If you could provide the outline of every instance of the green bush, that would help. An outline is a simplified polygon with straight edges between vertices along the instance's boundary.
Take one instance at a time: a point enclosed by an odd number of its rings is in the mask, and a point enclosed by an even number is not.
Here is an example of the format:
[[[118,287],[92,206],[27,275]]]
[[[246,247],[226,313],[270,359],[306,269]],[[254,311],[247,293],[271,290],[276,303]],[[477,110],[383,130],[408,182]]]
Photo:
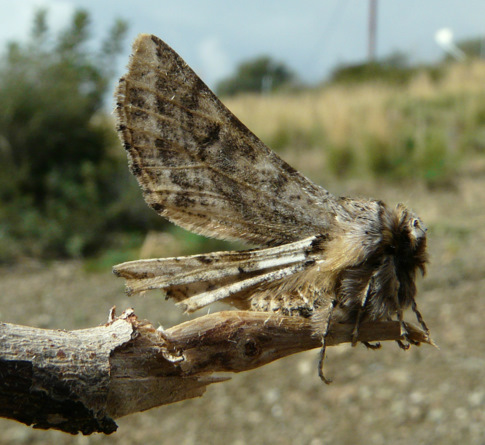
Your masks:
[[[71,24],[57,36],[52,36],[47,27],[46,11],[40,10],[36,14],[30,38],[26,44],[10,43],[0,62],[0,102],[2,106],[0,117],[0,245],[5,247],[0,256],[0,261],[24,254],[45,257],[63,256],[76,257],[90,253],[101,245],[109,228],[112,210],[128,180],[114,181],[126,164],[114,149],[118,142],[111,123],[101,117],[108,87],[114,73],[113,68],[116,55],[120,52],[121,43],[126,31],[126,23],[116,21],[97,54],[89,48],[89,17],[87,12],[80,10],[74,13]]]
[[[432,66],[428,65],[419,65],[411,66],[405,53],[395,52],[384,58],[371,62],[366,62],[349,65],[342,65],[338,66],[331,72],[329,83],[354,83],[379,82],[387,84],[400,85],[406,84],[419,72],[425,72],[435,81],[439,80],[442,76],[443,72],[441,65]]]
[[[261,56],[251,60],[241,63],[237,68],[236,72],[233,76],[219,82],[216,90],[218,95],[225,96],[231,96],[240,93],[252,92],[257,93],[273,92],[285,85],[290,84],[295,81],[295,76],[285,64],[275,61],[268,56]]]

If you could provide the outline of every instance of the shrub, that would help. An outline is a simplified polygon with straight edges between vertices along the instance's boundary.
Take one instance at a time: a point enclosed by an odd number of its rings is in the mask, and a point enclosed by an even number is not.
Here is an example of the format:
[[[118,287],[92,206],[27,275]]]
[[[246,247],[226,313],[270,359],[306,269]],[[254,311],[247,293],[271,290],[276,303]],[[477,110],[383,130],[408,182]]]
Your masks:
[[[40,256],[81,256],[97,248],[103,240],[109,225],[110,208],[120,195],[120,185],[113,181],[123,162],[113,151],[113,145],[118,144],[113,129],[108,129],[106,120],[100,119],[108,86],[113,74],[114,61],[126,31],[126,23],[116,21],[97,54],[89,50],[89,15],[83,10],[75,11],[70,25],[54,38],[48,30],[45,9],[36,13],[30,39],[26,44],[10,43],[0,62],[0,102],[3,106],[0,118],[0,243],[10,246],[4,254],[8,257],[14,252]]]

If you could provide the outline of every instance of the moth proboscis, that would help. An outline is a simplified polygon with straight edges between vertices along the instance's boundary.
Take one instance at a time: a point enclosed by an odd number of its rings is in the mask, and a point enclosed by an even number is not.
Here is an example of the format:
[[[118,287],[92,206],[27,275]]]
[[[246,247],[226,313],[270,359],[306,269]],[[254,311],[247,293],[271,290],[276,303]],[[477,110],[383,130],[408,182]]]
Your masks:
[[[210,237],[244,241],[260,247],[254,250],[222,252],[181,257],[133,261],[114,266],[114,272],[127,280],[127,291],[131,294],[160,288],[180,306],[191,312],[217,301],[224,301],[239,309],[313,318],[316,333],[322,336],[319,375],[325,382],[322,366],[329,323],[331,319],[354,324],[353,345],[357,342],[359,324],[363,321],[398,320],[406,337],[403,310],[410,306],[427,335],[429,331],[416,305],[416,272],[426,272],[426,228],[418,216],[401,204],[391,209],[381,201],[337,197],[310,181],[276,155],[231,113],[184,61],[165,43],[153,35],[141,35],[135,40],[127,74],[120,81],[116,94],[117,100],[116,114],[119,133],[128,156],[130,168],[140,184],[146,202],[163,217],[193,232]],[[409,348],[409,339],[399,343],[402,348]]]

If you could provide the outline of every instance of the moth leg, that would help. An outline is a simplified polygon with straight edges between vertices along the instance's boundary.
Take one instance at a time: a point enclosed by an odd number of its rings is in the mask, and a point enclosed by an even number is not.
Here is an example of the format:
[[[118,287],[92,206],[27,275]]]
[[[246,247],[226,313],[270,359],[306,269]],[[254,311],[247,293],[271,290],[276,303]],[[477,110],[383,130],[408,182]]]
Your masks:
[[[404,343],[400,340],[395,340],[395,341],[401,349],[406,350],[408,350],[410,346],[410,344]],[[387,319],[387,321],[393,321],[391,316],[388,316]]]
[[[406,341],[407,342],[404,342],[400,340],[396,340],[396,342],[400,348],[404,350],[408,350],[409,349],[411,345],[419,345],[420,343],[413,340],[409,337],[407,329],[405,324],[403,320],[403,312],[400,306],[397,312],[399,322],[403,331],[403,336]]]
[[[322,338],[322,346],[320,350],[319,356],[318,369],[318,374],[321,380],[326,384],[330,384],[333,380],[326,378],[323,372],[323,365],[325,357],[326,348],[326,344],[325,335]]]
[[[407,329],[404,323],[402,314],[402,310],[403,309],[399,308],[398,313],[398,320],[400,324],[401,328],[403,332],[403,336],[406,341],[406,342],[401,341],[403,340],[396,340],[396,342],[400,348],[404,350],[408,350],[410,347],[412,342],[409,337],[408,334]]]
[[[360,324],[364,311],[372,289],[372,285],[374,277],[371,277],[365,289],[365,296],[359,309],[357,315],[356,320],[352,334],[352,346],[356,345],[358,341],[358,337]],[[374,350],[382,348],[380,343],[372,344],[368,342],[361,342],[368,348]]]
[[[416,345],[420,343],[418,343],[409,338],[408,331],[403,318],[403,311],[398,298],[399,287],[399,283],[396,279],[396,285],[395,290],[393,293],[393,298],[396,308],[397,317],[403,332],[403,336],[406,342],[400,340],[396,340],[396,342],[402,350],[408,350],[412,344]]]
[[[367,348],[372,350],[376,350],[381,349],[382,346],[380,342],[378,342],[374,344],[364,341],[365,342],[362,342],[366,347]]]
[[[365,308],[371,289],[371,283],[373,280],[372,276],[371,278],[368,282],[366,287],[364,291],[364,297],[358,310],[356,320],[352,334],[352,341],[351,343],[353,347],[356,346],[356,345],[358,341],[359,327],[361,319],[364,313]]]
[[[430,337],[430,332],[420,312],[417,307],[417,304],[413,297],[412,304],[412,309],[416,316],[417,320],[418,321],[425,332],[427,339],[431,338]]]
[[[322,346],[320,350],[319,356],[318,367],[318,374],[321,380],[326,384],[331,384],[332,380],[325,377],[323,370],[323,365],[325,357],[326,349],[326,338],[328,334],[328,329],[330,324],[330,320],[332,316],[333,310],[336,304],[336,300],[333,300],[331,306],[330,310],[325,322],[324,329],[324,333],[322,336]]]

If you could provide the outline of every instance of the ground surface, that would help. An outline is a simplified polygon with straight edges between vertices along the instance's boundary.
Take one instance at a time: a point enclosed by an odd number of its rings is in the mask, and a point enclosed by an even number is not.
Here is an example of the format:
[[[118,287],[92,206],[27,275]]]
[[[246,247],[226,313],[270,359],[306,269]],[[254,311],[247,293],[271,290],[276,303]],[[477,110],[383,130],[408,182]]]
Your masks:
[[[329,349],[325,372],[335,380],[329,387],[321,383],[316,372],[317,351],[312,351],[284,359],[258,370],[234,376],[231,381],[210,387],[203,397],[120,419],[118,432],[110,436],[74,437],[58,432],[37,431],[15,422],[0,419],[0,444],[131,443],[202,444],[392,444],[485,444],[485,301],[483,294],[485,283],[485,170],[479,166],[464,173],[457,179],[455,188],[430,191],[418,185],[391,186],[374,183],[331,184],[333,192],[380,198],[390,203],[402,201],[411,206],[429,226],[429,242],[432,260],[427,277],[421,281],[418,302],[440,350],[425,346],[404,352],[391,342],[378,351],[368,351],[363,347],[341,346]],[[133,306],[138,316],[168,327],[185,319],[178,309],[155,293],[140,298],[128,299],[123,292],[123,283],[108,272],[86,273],[78,262],[45,266],[30,264],[0,270],[0,320],[33,326],[70,329],[93,326],[105,322],[110,307],[115,304],[119,310]],[[311,175],[308,165],[295,165]]]

